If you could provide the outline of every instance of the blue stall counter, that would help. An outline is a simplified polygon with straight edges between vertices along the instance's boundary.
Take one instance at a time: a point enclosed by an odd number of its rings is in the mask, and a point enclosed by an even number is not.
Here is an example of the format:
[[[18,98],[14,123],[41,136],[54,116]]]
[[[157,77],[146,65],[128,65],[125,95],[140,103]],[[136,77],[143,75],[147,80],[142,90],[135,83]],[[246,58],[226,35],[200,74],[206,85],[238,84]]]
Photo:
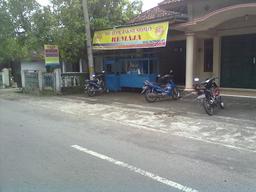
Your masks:
[[[105,76],[106,88],[110,91],[119,91],[121,90],[120,83],[120,76],[117,74],[106,74]]]
[[[138,88],[142,88],[144,84],[145,81],[148,80],[155,83],[157,75],[153,74],[146,74],[138,75],[138,73],[130,73],[128,74],[121,74],[120,77],[120,87],[125,87]]]
[[[108,57],[104,58],[104,67],[107,73],[105,77],[106,84],[106,88],[112,91],[119,91],[123,88],[142,88],[146,80],[153,82],[155,82],[157,77],[159,62],[157,57],[149,53],[145,53],[142,57],[134,57],[134,55],[118,57],[112,58],[114,57]]]

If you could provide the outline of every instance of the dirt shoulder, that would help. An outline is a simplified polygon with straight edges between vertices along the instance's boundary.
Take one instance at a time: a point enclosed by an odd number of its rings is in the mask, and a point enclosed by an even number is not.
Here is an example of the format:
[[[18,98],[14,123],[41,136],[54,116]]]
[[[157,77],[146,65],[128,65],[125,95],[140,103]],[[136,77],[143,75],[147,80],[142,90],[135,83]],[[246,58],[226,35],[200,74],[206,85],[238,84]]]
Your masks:
[[[227,109],[218,111],[216,115],[211,117],[205,114],[201,106],[192,99],[182,99],[178,101],[172,101],[166,100],[151,104],[146,103],[141,95],[133,93],[123,93],[109,94],[91,98],[82,95],[78,95],[42,97],[25,95],[14,90],[4,91],[0,90],[0,99],[5,100],[11,100],[15,102],[21,102],[43,108],[51,109],[60,112],[65,113],[78,118],[85,118],[95,117],[101,120],[115,122],[133,128],[173,135],[201,141],[245,151],[256,152],[256,115],[254,115],[256,111],[256,104],[254,100],[230,98],[224,98],[228,102]]]

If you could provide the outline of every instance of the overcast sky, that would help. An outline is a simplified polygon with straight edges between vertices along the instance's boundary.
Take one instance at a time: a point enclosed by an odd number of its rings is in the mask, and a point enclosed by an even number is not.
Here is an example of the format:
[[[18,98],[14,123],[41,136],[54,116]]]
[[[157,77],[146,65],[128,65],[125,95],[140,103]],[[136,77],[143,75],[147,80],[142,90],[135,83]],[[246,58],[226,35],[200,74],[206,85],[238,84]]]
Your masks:
[[[142,0],[143,2],[143,11],[147,10],[153,7],[157,6],[158,3],[164,0]],[[37,0],[40,4],[45,5],[47,5],[48,1],[49,0]]]
[[[156,5],[164,0],[142,0],[143,2],[143,11],[147,10],[156,6],[158,6]]]

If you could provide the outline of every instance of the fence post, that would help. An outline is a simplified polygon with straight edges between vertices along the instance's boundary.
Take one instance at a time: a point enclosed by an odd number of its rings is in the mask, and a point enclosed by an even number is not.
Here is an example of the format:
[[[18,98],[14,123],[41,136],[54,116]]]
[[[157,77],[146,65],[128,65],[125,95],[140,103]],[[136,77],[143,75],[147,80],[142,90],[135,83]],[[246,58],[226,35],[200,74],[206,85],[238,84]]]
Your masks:
[[[82,73],[83,71],[83,60],[81,58],[79,61],[79,72]]]
[[[62,69],[58,68],[54,70],[55,80],[55,91],[56,93],[60,93],[61,91],[61,70]]]
[[[10,75],[9,70],[10,69],[5,68],[2,70],[2,75],[3,87],[5,88],[10,86],[10,76],[8,75]]]
[[[22,88],[25,89],[25,70],[21,70],[21,76]]]
[[[38,76],[39,90],[42,91],[43,91],[43,75],[41,70],[39,70],[38,72]]]
[[[63,60],[62,65],[62,72],[65,73],[66,71],[66,64]]]
[[[0,88],[3,88],[3,74],[0,70]]]

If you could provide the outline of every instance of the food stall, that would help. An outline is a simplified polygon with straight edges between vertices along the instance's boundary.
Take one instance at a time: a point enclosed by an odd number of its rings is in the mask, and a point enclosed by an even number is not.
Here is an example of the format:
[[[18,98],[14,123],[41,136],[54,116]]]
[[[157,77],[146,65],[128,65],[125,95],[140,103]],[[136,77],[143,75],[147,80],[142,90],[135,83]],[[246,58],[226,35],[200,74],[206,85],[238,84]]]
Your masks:
[[[111,91],[118,91],[122,89],[123,88],[141,88],[146,80],[153,81],[155,81],[159,70],[158,69],[159,64],[158,63],[158,59],[155,57],[145,56],[147,57],[134,57],[130,56],[130,57],[105,58],[104,61],[104,66],[106,73],[105,77],[107,89]]]
[[[123,88],[141,88],[145,80],[155,81],[159,70],[159,61],[156,52],[154,48],[165,47],[169,28],[169,22],[162,22],[158,23],[154,23],[135,26],[121,27],[97,31],[94,33],[93,44],[93,49],[96,51],[103,51],[104,53],[103,65],[107,75],[105,77],[107,89],[111,91],[117,91]],[[111,56],[108,54],[114,50],[116,52]]]

